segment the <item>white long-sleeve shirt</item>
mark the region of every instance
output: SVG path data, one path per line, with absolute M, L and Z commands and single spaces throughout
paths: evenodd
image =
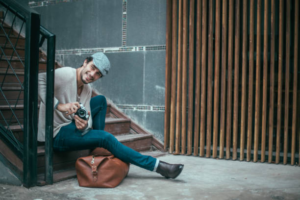
M 55 75 L 54 98 L 54 107 L 58 102 L 63 104 L 68 103 L 77 102 L 77 90 L 76 69 L 69 67 L 64 67 L 55 70 Z M 38 88 L 40 104 L 39 112 L 38 135 L 38 141 L 42 142 L 45 141 L 45 119 L 46 112 L 45 108 L 46 96 L 46 73 L 39 73 L 39 81 L 38 79 L 39 84 Z M 59 131 L 61 127 L 65 126 L 71 123 L 74 117 L 74 114 L 67 116 L 63 113 L 54 108 L 53 136 L 54 138 Z M 84 106 L 87 110 L 91 112 L 90 105 L 90 101 L 92 93 L 92 89 L 90 85 L 84 83 L 83 89 L 80 96 L 80 101 Z M 88 125 L 86 129 L 92 127 L 92 116 L 89 117 Z

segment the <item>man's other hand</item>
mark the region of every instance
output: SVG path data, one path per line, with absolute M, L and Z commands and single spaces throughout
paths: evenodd
M 88 113 L 88 117 L 89 116 L 87 120 L 82 119 L 77 115 L 74 116 L 75 124 L 77 129 L 79 130 L 83 130 L 87 127 L 89 118 L 90 116 L 90 110 Z
M 68 103 L 64 104 L 60 103 L 57 105 L 57 110 L 61 111 L 62 112 L 66 115 L 67 115 L 67 116 L 77 112 L 77 111 L 80 107 L 80 104 L 78 102 L 74 102 L 72 103 Z

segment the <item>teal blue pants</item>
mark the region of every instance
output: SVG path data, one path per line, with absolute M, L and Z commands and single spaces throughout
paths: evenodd
M 93 149 L 97 147 L 102 147 L 106 149 L 122 161 L 127 162 L 148 170 L 153 171 L 156 163 L 156 158 L 149 156 L 145 156 L 126 146 L 121 143 L 111 134 L 105 131 L 104 132 L 105 122 L 105 118 L 106 114 L 107 104 L 106 100 L 104 96 L 98 95 L 100 96 L 93 97 L 90 101 L 91 110 L 91 114 L 93 121 L 93 129 L 89 131 L 83 136 L 81 131 L 77 129 L 74 121 L 68 125 L 62 127 L 54 139 L 53 146 L 55 151 L 69 151 L 89 149 Z

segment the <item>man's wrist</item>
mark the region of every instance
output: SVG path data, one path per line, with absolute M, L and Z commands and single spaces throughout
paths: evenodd
M 54 109 L 58 109 L 57 108 L 60 102 L 59 101 L 55 104 Z

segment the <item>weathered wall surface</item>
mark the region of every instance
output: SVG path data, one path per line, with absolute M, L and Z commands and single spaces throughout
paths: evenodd
M 28 4 L 29 0 L 18 0 L 16 1 L 24 5 L 28 6 Z
M 97 0 L 55 1 L 51 0 L 45 1 L 37 0 L 35 1 L 30 1 L 29 5 L 41 14 L 41 24 L 57 35 L 57 59 L 65 66 L 70 66 L 75 68 L 80 67 L 86 57 L 97 51 L 101 51 L 105 52 L 111 62 L 112 68 L 107 76 L 92 85 L 93 87 L 108 98 L 135 121 L 152 133 L 163 142 L 164 116 L 165 76 L 165 42 L 166 8 L 166 0 Z

